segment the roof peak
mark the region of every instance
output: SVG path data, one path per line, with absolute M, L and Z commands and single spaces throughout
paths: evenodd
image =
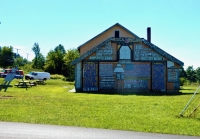
M 124 29 L 137 38 L 141 38 L 135 34 L 123 26 L 119 23 L 118 22 L 116 23 L 105 30 L 94 37 L 86 42 L 79 46 L 78 47 L 79 50 L 81 46 L 82 48 L 82 46 L 96 38 L 108 30 L 112 28 L 117 25 L 123 28 Z

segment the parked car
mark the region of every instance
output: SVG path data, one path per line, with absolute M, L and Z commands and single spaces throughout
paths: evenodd
M 21 79 L 24 77 L 24 73 L 23 70 L 16 70 L 16 74 L 14 78 Z M 7 75 L 9 73 L 13 70 L 11 69 L 4 69 L 2 75 L 1 73 L 1 77 L 5 78 Z
M 3 69 L 1 75 L 2 78 L 5 78 L 6 77 L 8 73 L 10 73 L 12 69 Z
M 16 73 L 15 78 L 20 79 L 22 79 L 24 77 L 24 73 L 23 70 L 17 70 Z
M 1 78 L 1 74 L 5 73 L 4 72 L 4 69 L 0 69 L 0 76 Z
M 50 79 L 50 73 L 46 72 L 37 72 L 34 71 L 30 72 L 31 73 L 25 75 L 25 79 L 26 79 L 29 80 L 27 79 L 34 80 L 46 80 Z

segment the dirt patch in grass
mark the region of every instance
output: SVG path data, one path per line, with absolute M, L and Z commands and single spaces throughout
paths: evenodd
M 8 99 L 13 98 L 13 96 L 0 96 L 0 99 Z

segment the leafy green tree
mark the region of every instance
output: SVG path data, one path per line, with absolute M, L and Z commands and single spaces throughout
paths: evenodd
M 196 73 L 193 67 L 194 66 L 188 66 L 187 70 L 186 68 L 187 79 L 188 79 L 190 83 L 195 82 L 196 82 Z
M 196 75 L 198 83 L 200 84 L 200 68 L 199 66 L 196 70 Z
M 66 52 L 63 45 L 59 44 L 59 45 L 55 47 L 55 49 L 50 51 L 47 55 L 45 63 L 44 70 L 49 72 L 53 74 L 62 74 L 62 69 L 64 61 L 63 60 L 64 57 Z
M 18 55 L 15 59 L 14 67 L 15 66 L 21 67 L 29 63 L 29 61 L 25 58 L 21 57 L 23 56 Z
M 56 57 L 54 61 L 55 63 L 55 69 L 57 74 L 62 74 L 62 70 L 64 61 L 63 59 L 65 55 L 66 52 L 63 45 L 59 44 L 56 48 L 55 46 L 54 52 L 55 50 L 55 57 Z
M 180 73 L 180 79 L 182 77 L 186 79 L 187 79 L 187 76 L 186 72 L 182 66 L 179 71 Z
M 70 51 L 69 49 L 65 55 L 64 59 L 63 74 L 66 78 L 67 77 L 68 80 L 74 81 L 75 73 L 75 65 L 72 65 L 71 62 L 75 60 L 75 59 L 79 57 L 80 54 L 79 53 L 77 49 L 70 49 Z
M 32 61 L 33 65 L 32 66 L 33 68 L 42 69 L 43 71 L 45 63 L 45 58 L 40 52 L 37 57 L 35 57 Z M 37 62 L 37 66 L 35 66 L 36 64 Z
M 14 60 L 14 56 L 13 47 L 12 46 L 8 47 L 10 46 L 5 46 L 1 48 L 0 46 L 0 66 L 4 68 L 5 68 L 13 66 L 13 65 L 15 61 Z
M 55 65 L 54 59 L 55 55 L 55 53 L 52 49 L 51 51 L 49 51 L 46 57 L 45 65 L 44 66 L 44 70 L 51 73 L 52 74 L 56 74 Z
M 33 51 L 35 55 L 35 59 L 33 65 L 33 67 L 38 68 L 38 61 L 37 63 L 40 52 L 40 48 L 38 43 L 34 43 L 33 48 L 32 46 L 32 51 Z
M 63 45 L 60 44 L 56 47 L 55 47 L 54 51 L 56 52 L 60 51 L 63 55 L 64 54 L 66 53 L 65 49 Z

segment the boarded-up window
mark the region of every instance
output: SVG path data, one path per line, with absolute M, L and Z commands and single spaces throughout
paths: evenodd
M 119 31 L 115 31 L 115 38 L 119 38 Z
M 120 56 L 119 59 L 131 59 L 131 51 L 129 47 L 130 46 L 121 46 L 119 53 Z

